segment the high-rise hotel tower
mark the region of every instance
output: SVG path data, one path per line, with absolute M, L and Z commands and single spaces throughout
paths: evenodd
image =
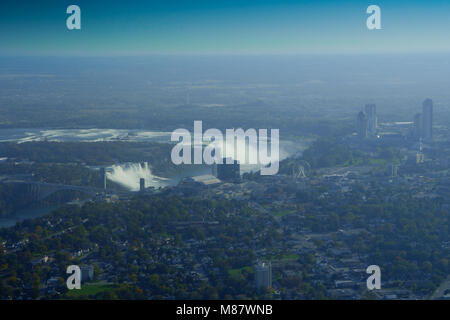
M 433 103 L 431 99 L 426 99 L 423 103 L 422 119 L 423 123 L 422 125 L 423 135 L 422 135 L 425 140 L 431 140 L 433 136 L 432 132 L 433 120 Z

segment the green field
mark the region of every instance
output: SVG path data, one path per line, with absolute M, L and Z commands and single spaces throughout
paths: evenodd
M 277 217 L 281 217 L 292 213 L 294 212 L 296 212 L 291 209 L 286 209 L 282 210 L 271 210 L 270 212 L 273 216 Z
M 269 260 L 274 261 L 285 262 L 290 261 L 294 261 L 299 259 L 300 257 L 299 255 L 295 254 L 288 254 L 284 255 L 277 255 L 269 257 Z
M 242 278 L 243 278 L 243 271 L 245 271 L 248 273 L 252 273 L 253 271 L 253 267 L 248 266 L 246 267 L 245 267 L 237 269 L 232 269 L 228 270 L 228 275 L 229 273 L 230 277 L 235 279 L 238 280 Z
M 377 159 L 373 158 L 369 160 L 369 164 L 372 165 L 387 165 L 388 161 L 384 159 Z
M 77 298 L 84 297 L 93 296 L 101 292 L 109 290 L 116 288 L 116 286 L 108 284 L 105 284 L 93 283 L 91 284 L 86 284 L 81 286 L 81 289 L 78 290 L 76 289 L 71 290 L 66 294 L 68 298 L 76 299 Z

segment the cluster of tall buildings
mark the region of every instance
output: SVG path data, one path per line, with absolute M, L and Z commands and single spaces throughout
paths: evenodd
M 364 138 L 376 136 L 378 124 L 378 121 L 376 111 L 376 104 L 365 104 L 365 110 L 360 112 L 357 117 L 357 133 L 360 138 Z
M 433 137 L 433 132 L 432 128 L 433 124 L 433 103 L 431 99 L 427 99 L 423 102 L 422 109 L 422 113 L 419 113 L 414 116 L 414 122 L 413 133 L 414 137 L 418 140 L 424 139 L 425 140 L 431 140 Z
M 422 106 L 422 113 L 419 113 L 414 116 L 413 135 L 416 140 L 432 140 L 433 136 L 433 103 L 431 99 L 425 99 Z M 359 138 L 373 137 L 377 135 L 378 123 L 375 104 L 366 104 L 364 111 L 360 111 L 357 116 L 356 127 L 356 131 Z

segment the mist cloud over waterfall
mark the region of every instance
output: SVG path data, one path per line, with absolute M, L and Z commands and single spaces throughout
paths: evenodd
M 219 149 L 221 154 L 225 157 L 229 157 L 240 162 L 241 173 L 255 171 L 261 170 L 262 164 L 260 163 L 252 164 L 250 160 L 250 155 L 253 155 L 259 158 L 257 146 L 250 144 L 248 140 L 249 139 L 232 141 L 230 142 L 225 139 L 221 144 L 213 142 L 215 148 Z M 279 143 L 279 162 L 291 156 L 301 153 L 309 144 L 309 140 L 305 139 L 304 141 L 299 141 L 295 142 L 286 140 L 281 140 Z M 269 154 L 271 151 L 271 143 L 269 139 L 268 146 Z
M 169 184 L 169 180 L 165 178 L 159 177 L 152 174 L 149 164 L 146 162 L 142 163 L 129 163 L 113 165 L 107 169 L 107 179 L 120 184 L 132 191 L 138 191 L 140 187 L 140 178 L 145 178 L 145 187 L 159 187 L 165 186 Z

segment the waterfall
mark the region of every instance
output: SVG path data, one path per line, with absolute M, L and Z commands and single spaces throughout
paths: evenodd
M 140 187 L 140 179 L 143 178 L 145 179 L 145 186 L 148 187 L 152 186 L 155 187 L 164 186 L 168 184 L 164 182 L 169 180 L 152 174 L 149 164 L 146 162 L 143 163 L 129 163 L 113 165 L 107 169 L 107 179 L 120 184 L 132 191 L 138 191 Z

